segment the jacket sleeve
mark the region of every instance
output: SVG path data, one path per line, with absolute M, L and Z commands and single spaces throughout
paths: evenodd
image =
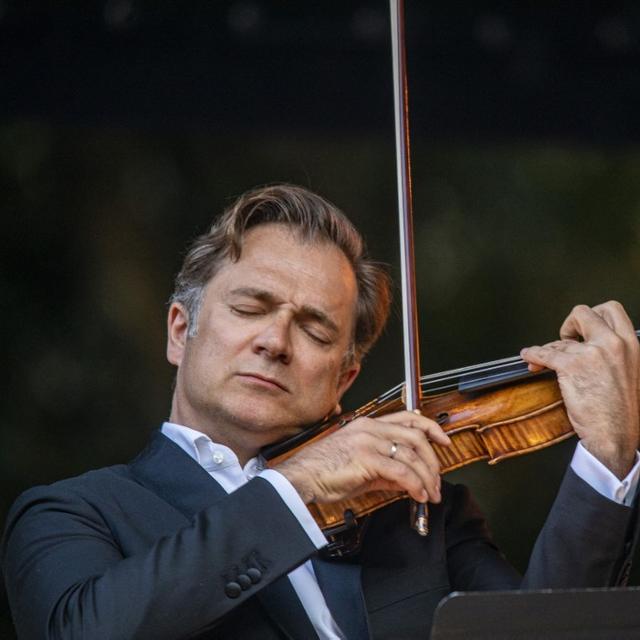
M 458 485 L 453 488 L 452 507 L 447 519 L 447 559 L 452 588 L 456 590 L 483 590 L 604 587 L 625 584 L 630 569 L 632 553 L 638 536 L 638 500 L 633 508 L 618 504 L 602 496 L 576 475 L 572 470 L 568 469 L 547 519 L 536 541 L 526 573 L 522 578 L 498 550 L 492 540 L 484 518 L 465 487 Z
M 522 588 L 577 588 L 619 586 L 627 583 L 632 557 L 638 534 L 638 500 L 637 495 L 633 507 L 621 505 L 599 494 L 569 468 L 566 473 L 545 525 L 536 541 L 527 571 L 522 582 Z
M 85 496 L 66 488 L 38 487 L 23 494 L 11 510 L 3 543 L 3 564 L 8 594 L 18 635 L 21 640 L 134 639 L 172 640 L 193 635 L 218 622 L 229 612 L 278 578 L 306 560 L 316 549 L 298 522 L 269 482 L 256 478 L 239 489 L 196 515 L 189 524 L 176 532 L 151 543 L 145 551 L 125 558 L 112 532 L 99 511 Z M 260 512 L 259 524 L 247 518 L 247 513 Z

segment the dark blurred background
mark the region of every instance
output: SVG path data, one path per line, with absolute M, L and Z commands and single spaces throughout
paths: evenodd
M 164 359 L 164 313 L 185 245 L 236 195 L 257 184 L 283 180 L 309 186 L 339 204 L 365 233 L 372 253 L 398 273 L 394 143 L 387 5 L 385 1 L 339 2 L 123 0 L 47 2 L 0 0 L 0 281 L 2 353 L 0 416 L 1 514 L 24 488 L 132 458 L 168 413 L 173 371 Z M 640 5 L 634 2 L 514 3 L 507 2 L 441 3 L 407 0 L 408 50 L 423 369 L 427 373 L 516 354 L 522 346 L 552 340 L 572 305 L 616 298 L 624 303 L 637 327 L 640 322 Z M 452 475 L 470 484 L 491 520 L 498 543 L 521 571 L 573 449 L 571 442 L 492 468 L 480 464 Z M 398 305 L 392 323 L 344 405 L 353 409 L 400 381 L 403 375 Z M 14 637 L 5 603 L 0 614 L 0 638 Z

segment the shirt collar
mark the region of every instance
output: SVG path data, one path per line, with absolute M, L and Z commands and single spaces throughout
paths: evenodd
M 201 432 L 185 426 L 169 422 L 164 422 L 160 431 L 181 448 L 207 471 L 221 470 L 228 467 L 236 465 L 239 467 L 239 461 L 236 454 L 227 446 L 213 442 L 210 437 Z M 247 462 L 242 470 L 245 475 L 249 480 L 266 467 L 266 463 L 262 455 L 251 459 Z

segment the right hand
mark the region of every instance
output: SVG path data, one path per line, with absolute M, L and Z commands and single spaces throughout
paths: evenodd
M 417 413 L 403 411 L 375 418 L 360 417 L 331 435 L 307 446 L 274 468 L 287 478 L 298 492 L 306 504 L 313 502 L 333 502 L 375 490 L 394 490 L 407 492 L 411 498 L 421 503 L 429 502 L 438 503 L 441 499 L 440 465 L 429 439 L 445 447 L 452 442 L 436 422 Z M 395 444 L 395 454 L 391 456 Z

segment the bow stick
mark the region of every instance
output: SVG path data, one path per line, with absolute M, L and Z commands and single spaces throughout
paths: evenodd
M 406 63 L 404 0 L 390 0 L 395 127 L 399 224 L 404 357 L 405 373 L 405 403 L 407 410 L 419 412 L 421 407 L 421 396 L 417 304 L 415 273 L 411 164 L 410 154 L 408 96 L 408 87 Z M 420 535 L 427 536 L 428 530 L 427 506 L 412 501 L 412 525 Z

